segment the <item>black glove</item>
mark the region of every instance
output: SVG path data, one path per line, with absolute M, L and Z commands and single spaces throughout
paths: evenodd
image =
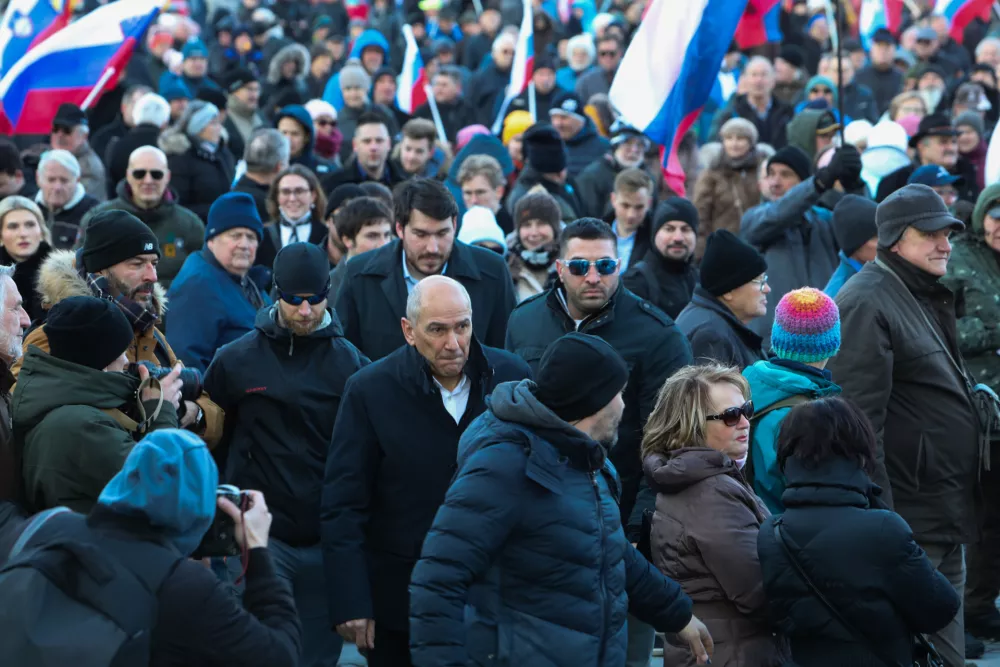
M 831 188 L 838 181 L 845 185 L 857 183 L 862 170 L 861 156 L 855 147 L 848 145 L 836 150 L 829 164 L 825 167 L 816 171 L 815 182 L 819 191 L 825 191 Z

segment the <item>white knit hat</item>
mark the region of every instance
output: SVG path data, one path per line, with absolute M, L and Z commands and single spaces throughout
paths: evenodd
M 497 223 L 495 216 L 489 209 L 481 206 L 473 206 L 464 214 L 458 234 L 458 240 L 466 244 L 471 245 L 482 242 L 489 242 L 497 244 L 504 249 L 506 255 L 506 242 L 504 233 Z

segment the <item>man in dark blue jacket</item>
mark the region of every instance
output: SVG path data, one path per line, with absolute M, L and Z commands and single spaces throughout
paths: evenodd
M 385 357 L 404 344 L 404 336 L 398 324 L 404 313 L 407 296 L 423 277 L 440 274 L 453 278 L 463 285 L 471 297 L 474 331 L 483 344 L 495 347 L 503 346 L 508 318 L 516 302 L 512 281 L 505 262 L 499 254 L 455 240 L 457 208 L 456 202 L 445 186 L 438 181 L 429 179 L 413 179 L 398 188 L 394 195 L 394 210 L 398 240 L 349 261 L 336 307 L 347 338 L 373 361 Z
M 345 338 L 327 299 L 330 289 L 329 261 L 324 250 L 312 243 L 291 243 L 279 252 L 274 262 L 274 282 L 279 301 L 257 313 L 255 329 L 220 349 L 205 375 L 205 385 L 218 391 L 228 417 L 224 437 L 230 450 L 223 480 L 244 489 L 254 489 L 265 493 L 274 518 L 270 550 L 277 574 L 290 584 L 303 628 L 302 667 L 334 667 L 343 642 L 329 621 L 319 535 L 319 513 L 322 482 L 337 411 L 348 377 L 370 362 Z
M 626 618 L 629 610 L 661 631 L 679 633 L 702 664 L 713 649 L 707 630 L 691 613 L 692 603 L 680 586 L 657 571 L 625 538 L 616 504 L 620 489 L 616 472 L 605 453 L 616 437 L 624 409 L 623 392 L 630 375 L 625 360 L 602 338 L 573 332 L 550 344 L 539 365 L 537 385 L 529 380 L 504 383 L 487 399 L 487 411 L 468 428 L 459 445 L 459 470 L 425 540 L 422 555 L 412 575 L 410 620 L 413 663 L 419 667 L 450 667 L 491 663 L 498 646 L 508 652 L 503 664 L 533 666 L 605 667 L 625 665 L 627 644 Z
M 368 652 L 369 667 L 406 667 L 411 664 L 409 654 L 409 585 L 411 572 L 420 555 L 421 545 L 456 470 L 459 437 L 465 429 L 485 408 L 485 398 L 500 382 L 521 380 L 531 375 L 527 365 L 512 354 L 481 345 L 473 334 L 474 305 L 463 285 L 445 276 L 428 276 L 409 295 L 402 327 L 407 345 L 355 374 L 346 384 L 327 461 L 321 511 L 321 532 L 331 619 L 343 637 Z

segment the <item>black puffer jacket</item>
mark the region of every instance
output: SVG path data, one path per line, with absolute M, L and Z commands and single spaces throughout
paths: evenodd
M 783 494 L 782 536 L 808 576 L 840 614 L 866 635 L 870 642 L 863 645 L 852 632 L 842 626 L 808 588 L 788 560 L 774 536 L 774 516 L 764 522 L 758 535 L 758 552 L 769 609 L 777 631 L 790 638 L 794 663 L 803 667 L 885 667 L 887 662 L 878 658 L 872 650 L 872 643 L 893 664 L 912 664 L 912 633 L 932 633 L 946 626 L 958 612 L 960 599 L 945 577 L 937 572 L 915 540 L 907 523 L 893 511 L 877 509 L 885 505 L 876 497 L 880 491 L 856 463 L 835 457 L 810 470 L 794 457 L 785 464 L 787 487 Z
M 42 316 L 41 298 L 36 289 L 40 267 L 53 248 L 43 240 L 34 255 L 20 263 L 17 263 L 13 278 L 23 301 L 23 306 L 32 322 Z M 0 247 L 0 264 L 7 265 L 15 264 L 15 260 L 10 255 L 5 248 Z
M 172 128 L 160 135 L 159 146 L 168 155 L 168 163 L 171 173 L 171 186 L 177 194 L 181 205 L 198 215 L 203 222 L 207 222 L 207 215 L 212 203 L 222 195 L 230 191 L 235 173 L 235 161 L 228 148 L 221 144 L 214 153 L 194 144 L 187 135 Z

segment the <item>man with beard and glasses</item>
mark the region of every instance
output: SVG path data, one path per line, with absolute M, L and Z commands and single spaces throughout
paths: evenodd
M 325 582 L 320 544 L 320 491 L 338 407 L 348 378 L 370 362 L 346 339 L 327 299 L 330 292 L 329 264 L 323 250 L 315 244 L 300 242 L 287 245 L 278 252 L 272 267 L 278 302 L 257 312 L 254 330 L 220 349 L 207 371 L 204 384 L 227 414 L 228 463 L 221 476 L 223 482 L 265 493 L 273 519 L 268 547 L 278 575 L 289 584 L 302 625 L 302 665 L 312 667 L 333 666 L 340 652 L 342 640 L 334 630 L 324 596 Z
M 0 501 L 14 501 L 17 497 L 21 477 L 15 473 L 19 468 L 13 449 L 10 411 L 11 393 L 15 380 L 9 369 L 22 355 L 22 343 L 23 333 L 30 325 L 30 320 L 23 306 L 22 297 L 13 279 L 15 266 L 0 266 L 0 361 L 4 365 L 0 375 Z
M 163 368 L 173 368 L 179 360 L 164 334 L 157 327 L 165 313 L 165 291 L 157 282 L 157 269 L 161 254 L 159 241 L 150 228 L 130 213 L 120 210 L 107 210 L 91 218 L 83 246 L 75 253 L 71 251 L 53 251 L 43 263 L 39 272 L 38 288 L 43 308 L 47 311 L 64 299 L 74 296 L 93 296 L 113 302 L 125 315 L 132 326 L 134 337 L 126 352 L 129 363 L 147 362 Z M 180 426 L 198 434 L 211 446 L 217 444 L 221 436 L 224 414 L 205 392 L 194 401 L 184 401 L 179 410 Z M 24 338 L 24 351 L 34 346 L 46 352 L 50 350 L 45 314 L 34 330 Z M 16 377 L 22 366 L 19 360 L 11 369 Z
M 697 210 L 691 202 L 679 197 L 673 197 L 661 202 L 654 215 L 651 233 L 653 249 L 636 265 L 625 273 L 622 279 L 626 287 L 638 296 L 652 303 L 674 320 L 691 299 L 699 275 L 692 261 L 696 245 L 699 220 Z
M 616 439 L 625 407 L 623 396 L 630 372 L 624 359 L 602 338 L 573 332 L 558 339 L 546 350 L 539 367 L 537 384 L 529 380 L 499 384 L 490 397 L 486 412 L 468 427 L 459 444 L 457 474 L 430 529 L 412 577 L 410 617 L 412 654 L 418 665 L 488 664 L 500 637 L 512 637 L 511 654 L 514 662 L 556 665 L 593 664 L 599 646 L 604 663 L 625 665 L 628 643 L 626 619 L 629 610 L 663 632 L 678 633 L 701 665 L 714 650 L 707 629 L 691 612 L 691 601 L 678 584 L 664 576 L 626 540 L 617 509 L 618 476 L 605 455 Z
M 371 359 L 376 360 L 386 356 L 405 343 L 403 332 L 393 325 L 404 314 L 407 295 L 420 280 L 431 275 L 446 275 L 460 282 L 470 294 L 473 306 L 475 333 L 485 345 L 502 346 L 509 315 L 516 301 L 511 278 L 502 256 L 495 252 L 467 245 L 455 239 L 458 207 L 449 190 L 439 181 L 428 179 L 412 179 L 401 184 L 394 193 L 395 227 L 398 240 L 349 261 L 337 301 L 336 309 L 348 338 Z
M 328 598 L 333 622 L 342 636 L 368 654 L 369 667 L 407 667 L 412 664 L 409 652 L 409 589 L 411 571 L 420 556 L 421 545 L 456 470 L 459 439 L 470 423 L 486 409 L 487 398 L 500 382 L 523 380 L 531 375 L 526 363 L 512 354 L 481 344 L 474 330 L 475 302 L 460 282 L 438 274 L 417 282 L 407 297 L 404 316 L 397 321 L 406 344 L 388 356 L 357 372 L 346 384 L 336 421 L 327 463 L 322 499 L 321 526 Z

